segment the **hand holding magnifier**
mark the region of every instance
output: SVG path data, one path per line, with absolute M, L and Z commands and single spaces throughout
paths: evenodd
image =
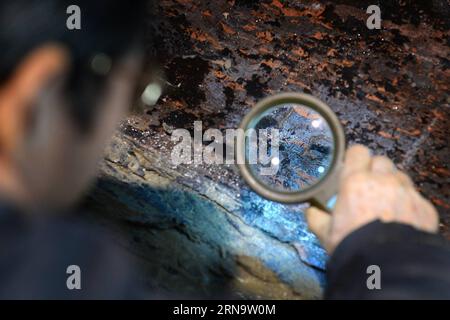
M 345 139 L 342 127 L 336 115 L 326 104 L 310 95 L 297 93 L 285 93 L 269 97 L 259 102 L 244 118 L 240 127 L 247 133 L 237 138 L 237 161 L 243 177 L 252 189 L 265 198 L 282 203 L 295 203 L 308 202 L 318 207 L 329 211 L 333 207 L 332 200 L 337 191 L 339 172 L 341 168 L 345 149 Z

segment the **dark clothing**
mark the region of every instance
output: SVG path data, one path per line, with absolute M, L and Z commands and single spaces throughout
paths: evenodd
M 448 242 L 441 236 L 419 231 L 412 227 L 406 225 L 394 223 L 385 224 L 378 221 L 365 226 L 349 235 L 338 245 L 327 266 L 327 286 L 324 298 L 331 299 L 450 299 L 450 247 Z M 380 267 L 381 290 L 375 289 L 369 290 L 367 286 L 367 280 L 374 272 L 367 273 L 367 268 L 371 265 L 376 265 Z
M 116 246 L 100 229 L 84 223 L 70 216 L 36 217 L 25 216 L 12 209 L 0 204 L 0 299 L 118 299 L 137 298 L 139 293 L 134 271 L 130 264 L 130 258 Z M 78 265 L 81 271 L 81 290 L 69 290 L 66 283 L 73 272 L 67 273 L 67 268 L 72 265 Z

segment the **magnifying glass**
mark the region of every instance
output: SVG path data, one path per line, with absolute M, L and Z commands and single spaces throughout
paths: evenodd
M 283 93 L 263 99 L 245 116 L 239 128 L 246 133 L 238 136 L 236 157 L 239 168 L 244 179 L 253 190 L 265 198 L 282 203 L 295 203 L 308 202 L 324 210 L 330 211 L 334 205 L 338 188 L 338 180 L 343 161 L 345 149 L 345 138 L 343 129 L 335 113 L 324 103 L 311 95 L 298 93 Z

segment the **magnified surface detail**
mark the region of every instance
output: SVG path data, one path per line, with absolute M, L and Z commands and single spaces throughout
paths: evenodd
M 254 177 L 267 187 L 284 192 L 299 192 L 307 189 L 318 182 L 326 175 L 330 168 L 333 160 L 334 146 L 334 137 L 327 121 L 316 111 L 308 107 L 297 104 L 282 104 L 271 108 L 259 117 L 251 122 L 248 129 L 254 129 L 258 134 L 258 161 L 254 163 L 248 160 L 253 149 L 249 138 L 246 143 L 246 160 Z M 262 149 L 261 132 L 272 132 L 268 136 L 267 147 Z M 274 130 L 277 131 L 277 141 L 274 141 Z

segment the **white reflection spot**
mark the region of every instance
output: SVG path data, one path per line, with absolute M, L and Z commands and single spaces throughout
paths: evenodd
M 275 166 L 279 165 L 280 161 L 281 160 L 277 157 L 273 157 L 271 160 L 271 164 L 274 166 Z
M 321 167 L 318 167 L 317 171 L 320 173 L 322 173 L 326 170 L 325 169 L 323 166 L 319 166 Z
M 149 106 L 151 106 L 155 105 L 162 93 L 162 89 L 160 85 L 156 83 L 150 83 L 145 89 L 141 97 L 143 103 Z
M 320 119 L 316 119 L 312 121 L 311 124 L 314 128 L 318 128 L 321 124 L 321 120 Z

